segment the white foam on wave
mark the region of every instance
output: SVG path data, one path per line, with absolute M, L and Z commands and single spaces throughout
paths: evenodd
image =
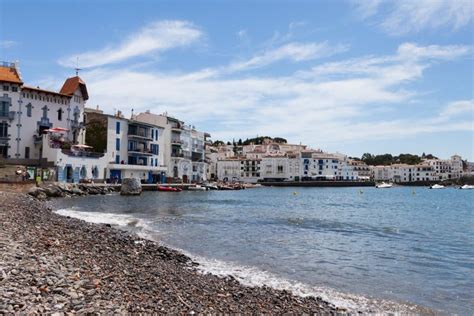
M 319 286 L 314 286 L 302 283 L 297 281 L 285 279 L 267 271 L 263 271 L 257 268 L 240 265 L 213 259 L 206 258 L 194 255 L 180 249 L 174 248 L 190 257 L 200 265 L 196 267 L 203 274 L 209 273 L 221 277 L 232 276 L 243 285 L 253 287 L 264 285 L 279 290 L 286 290 L 297 296 L 304 297 L 319 297 L 325 301 L 338 307 L 347 309 L 350 312 L 361 312 L 373 315 L 382 315 L 391 314 L 396 315 L 417 314 L 429 312 L 430 311 L 414 304 L 408 304 L 381 299 L 377 299 L 354 294 L 344 293 L 331 288 Z
M 68 209 L 59 209 L 54 212 L 63 216 L 67 216 L 83 220 L 90 223 L 101 224 L 108 224 L 120 226 L 124 227 L 129 226 L 127 227 L 149 228 L 144 221 L 136 217 L 130 215 L 98 212 L 92 212 L 82 211 L 72 208 Z
M 394 315 L 419 314 L 430 313 L 430 310 L 411 304 L 405 304 L 388 300 L 376 299 L 358 295 L 345 293 L 326 287 L 308 285 L 297 281 L 289 280 L 285 279 L 267 271 L 263 271 L 254 267 L 250 267 L 214 259 L 210 259 L 192 254 L 182 249 L 166 245 L 186 255 L 199 264 L 196 268 L 202 273 L 208 273 L 222 277 L 232 276 L 243 285 L 252 287 L 265 285 L 278 290 L 286 290 L 297 296 L 306 297 L 310 296 L 319 297 L 328 302 L 340 308 L 344 308 L 349 311 L 357 311 L 375 315 L 384 315 L 389 313 Z M 91 223 L 116 225 L 122 227 L 135 227 L 142 228 L 135 233 L 142 238 L 162 243 L 157 236 L 158 232 L 149 229 L 148 225 L 142 220 L 130 215 L 109 213 L 81 211 L 73 208 L 69 209 L 60 209 L 55 211 L 58 215 L 68 216 L 86 221 Z

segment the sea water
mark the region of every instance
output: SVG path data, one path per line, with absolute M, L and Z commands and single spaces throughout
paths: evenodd
M 93 222 L 115 224 L 161 242 L 186 253 L 202 264 L 200 270 L 221 275 L 231 274 L 247 285 L 267 284 L 276 288 L 288 289 L 299 295 L 317 295 L 339 306 L 362 311 L 430 313 L 474 314 L 474 191 L 449 188 L 442 190 L 423 188 L 396 187 L 389 189 L 361 188 L 278 188 L 267 187 L 239 191 L 171 192 L 144 192 L 140 197 L 124 197 L 119 195 L 93 196 L 82 198 L 58 199 L 53 202 L 59 213 Z

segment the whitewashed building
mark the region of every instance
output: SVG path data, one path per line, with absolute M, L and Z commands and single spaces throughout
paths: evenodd
M 105 155 L 87 151 L 85 141 L 84 108 L 89 96 L 85 82 L 77 75 L 66 80 L 59 92 L 24 85 L 18 66 L 14 63 L 0 63 L 0 158 L 19 164 L 41 168 L 52 167 L 53 178 L 47 178 L 51 180 L 77 182 L 87 179 L 98 180 L 104 177 L 106 160 Z
M 165 163 L 168 168 L 168 177 L 173 178 L 173 181 L 181 181 L 185 183 L 192 182 L 202 182 L 207 180 L 207 164 L 205 158 L 205 141 L 210 135 L 206 133 L 198 131 L 193 127 L 185 125 L 183 121 L 176 119 L 165 114 L 161 115 L 154 114 L 149 111 L 134 116 L 134 120 L 163 127 L 164 147 L 164 157 Z
M 106 131 L 103 135 L 103 143 L 107 145 L 104 153 L 107 158 L 105 177 L 108 181 L 112 182 L 116 181 L 120 182 L 124 178 L 137 178 L 146 183 L 165 182 L 167 168 L 164 162 L 164 154 L 161 149 L 164 143 L 163 132 L 163 127 L 145 123 L 132 119 L 128 119 L 123 116 L 120 111 L 113 115 L 104 114 L 102 111 L 93 109 L 86 109 L 86 121 L 89 128 L 102 126 Z

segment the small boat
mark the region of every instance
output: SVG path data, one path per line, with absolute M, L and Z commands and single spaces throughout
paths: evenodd
M 190 186 L 189 185 L 188 190 L 197 191 L 205 191 L 209 190 L 205 187 L 198 185 L 194 186 Z
M 217 190 L 219 189 L 217 185 L 213 184 L 206 184 L 208 185 L 203 185 L 209 190 Z
M 431 184 L 430 189 L 444 189 L 445 187 L 444 185 L 436 184 L 432 185 Z
M 465 189 L 463 190 L 470 189 L 474 189 L 474 185 L 470 185 L 466 184 L 462 186 L 458 189 Z
M 166 186 L 158 186 L 157 189 L 158 191 L 165 192 L 180 192 L 183 190 L 180 188 L 178 188 Z
M 376 188 L 392 188 L 393 184 L 389 183 L 381 182 L 383 183 L 376 184 Z

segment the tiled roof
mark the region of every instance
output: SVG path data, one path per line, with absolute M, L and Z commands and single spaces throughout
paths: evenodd
M 20 84 L 24 83 L 21 80 L 16 68 L 12 67 L 8 67 L 0 66 L 0 81 Z
M 43 89 L 26 86 L 24 86 L 23 85 L 22 90 L 30 90 L 44 93 L 56 95 L 63 97 L 67 97 L 69 98 L 72 96 L 65 94 Z
M 86 85 L 80 77 L 76 76 L 74 77 L 68 78 L 63 85 L 60 91 L 61 94 L 70 95 L 71 97 L 78 88 L 79 88 L 85 101 L 86 100 L 88 99 L 88 94 L 87 90 Z

